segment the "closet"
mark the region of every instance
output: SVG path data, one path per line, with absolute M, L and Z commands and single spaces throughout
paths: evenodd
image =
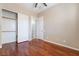
M 29 39 L 29 30 L 30 32 L 29 27 L 29 23 L 30 25 L 29 20 L 29 16 L 26 15 L 21 13 L 17 13 L 4 9 L 2 9 L 2 13 L 1 26 L 0 24 L 1 28 L 1 34 L 0 32 L 2 43 L 3 44 L 14 42 L 20 43 L 21 42 L 28 41 Z
M 3 9 L 2 8 L 2 13 L 1 26 L 1 36 L 2 44 L 14 42 L 16 41 L 16 28 L 17 30 L 16 26 L 17 14 L 14 12 Z
M 2 19 L 0 21 L 1 21 L 0 24 L 1 22 L 0 27 L 1 29 L 0 30 L 1 34 L 0 32 L 1 37 L 0 37 L 2 44 L 4 44 L 14 42 L 21 43 L 19 42 L 29 41 L 35 38 L 42 39 L 44 39 L 44 26 L 43 17 L 31 16 L 26 15 L 22 13 L 18 13 L 4 9 L 2 9 Z

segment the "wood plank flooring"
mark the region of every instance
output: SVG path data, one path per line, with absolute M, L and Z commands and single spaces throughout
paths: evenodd
M 77 51 L 67 48 L 54 44 L 46 42 L 42 40 L 38 39 L 33 39 L 32 41 L 28 41 L 20 43 L 16 46 L 16 43 L 12 43 L 4 44 L 2 48 L 0 50 L 0 56 L 79 56 L 79 51 Z

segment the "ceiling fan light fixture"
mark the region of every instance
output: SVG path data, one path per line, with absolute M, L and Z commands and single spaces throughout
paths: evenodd
M 45 3 L 34 3 L 34 7 L 36 8 L 40 8 L 47 7 L 47 4 Z

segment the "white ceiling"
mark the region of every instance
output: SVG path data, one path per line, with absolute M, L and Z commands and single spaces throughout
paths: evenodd
M 39 3 L 37 8 L 34 7 L 34 3 L 21 3 L 20 6 L 23 7 L 24 7 L 24 8 L 36 13 L 39 13 L 53 6 L 57 4 L 58 3 L 46 3 L 47 5 L 47 7 L 40 7 L 40 8 L 38 7 L 42 4 Z

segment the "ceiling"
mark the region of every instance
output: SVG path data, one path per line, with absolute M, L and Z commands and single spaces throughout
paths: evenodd
M 41 6 L 41 3 L 39 3 L 37 8 L 34 7 L 34 3 L 22 3 L 18 5 L 22 6 L 20 7 L 24 7 L 24 8 L 36 13 L 39 13 L 46 10 L 47 9 L 57 4 L 58 3 L 46 3 L 47 5 L 47 7 L 38 7 Z

